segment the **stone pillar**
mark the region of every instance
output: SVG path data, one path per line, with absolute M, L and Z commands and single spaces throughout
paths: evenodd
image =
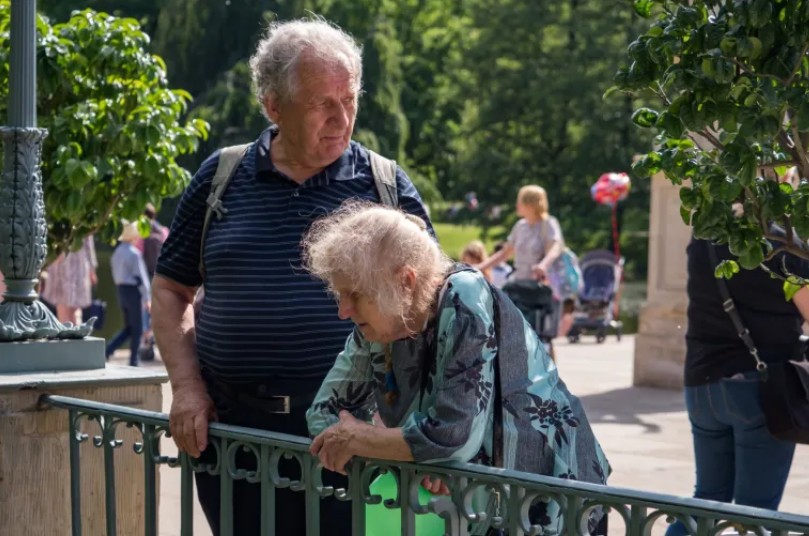
M 105 369 L 71 372 L 0 375 L 0 521 L 0 533 L 11 535 L 32 535 L 67 536 L 71 534 L 70 471 L 69 455 L 68 414 L 66 410 L 40 407 L 37 402 L 42 394 L 55 394 L 162 412 L 162 383 L 166 381 L 166 373 L 161 369 L 109 366 Z M 117 535 L 144 535 L 144 476 L 143 455 L 133 452 L 133 443 L 141 440 L 138 432 L 121 424 L 115 436 L 124 442 L 115 452 Z M 97 423 L 84 421 L 81 429 L 91 437 L 80 446 L 83 534 L 93 535 L 106 534 L 105 519 L 105 496 L 103 450 L 92 445 L 92 437 L 100 433 Z M 156 491 L 159 498 L 159 479 Z
M 649 255 L 647 287 L 647 300 L 640 312 L 639 329 L 635 342 L 633 385 L 669 388 L 681 388 L 683 384 L 683 369 L 685 353 L 686 311 L 687 305 L 686 282 L 686 247 L 690 239 L 690 228 L 684 224 L 680 215 L 679 189 L 660 173 L 652 177 L 650 212 Z

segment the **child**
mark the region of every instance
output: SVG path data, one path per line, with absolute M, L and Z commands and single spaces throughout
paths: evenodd
M 492 276 L 491 281 L 494 286 L 501 289 L 505 284 L 508 278 L 513 271 L 513 268 L 507 262 L 503 262 L 492 267 L 491 272 Z M 505 246 L 505 242 L 498 242 L 494 247 L 494 252 L 495 254 L 502 250 Z
M 118 296 L 124 319 L 124 327 L 108 344 L 106 348 L 106 355 L 108 359 L 125 340 L 129 338 L 130 346 L 129 366 L 138 366 L 138 352 L 143 334 L 143 308 L 150 309 L 150 286 L 146 268 L 142 255 L 134 244 L 140 237 L 136 224 L 132 222 L 125 224 L 117 246 L 111 258 L 111 266 L 113 278 L 117 288 Z
M 460 256 L 460 262 L 474 266 L 484 262 L 488 257 L 484 244 L 479 240 L 475 240 L 466 245 Z M 486 279 L 491 282 L 492 280 L 492 270 L 487 268 L 481 271 Z

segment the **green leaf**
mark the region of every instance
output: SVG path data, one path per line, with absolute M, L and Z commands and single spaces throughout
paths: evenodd
M 644 128 L 649 128 L 654 126 L 658 116 L 658 112 L 649 108 L 640 108 L 634 112 L 631 119 L 637 125 Z
M 679 196 L 683 207 L 688 210 L 693 210 L 696 206 L 697 199 L 697 195 L 694 189 L 689 187 L 682 187 L 679 192 Z
M 809 95 L 805 95 L 803 102 L 801 102 L 798 112 L 797 125 L 798 130 L 802 132 L 809 130 Z
M 643 18 L 647 18 L 651 15 L 651 11 L 653 4 L 653 0 L 635 0 L 633 5 L 635 12 Z
M 792 301 L 796 293 L 803 288 L 803 285 L 796 284 L 791 282 L 788 280 L 783 282 L 783 290 L 785 297 L 787 301 Z
M 691 215 L 692 217 L 691 211 L 686 208 L 682 205 L 680 208 L 680 214 L 682 219 L 685 224 L 685 225 L 690 226 L 691 224 Z
M 746 269 L 756 269 L 764 260 L 764 252 L 760 243 L 756 242 L 751 242 L 739 256 L 739 262 L 742 267 Z
M 729 279 L 735 274 L 739 273 L 740 270 L 739 265 L 736 261 L 732 260 L 722 260 L 715 268 L 714 274 L 716 278 L 720 278 Z

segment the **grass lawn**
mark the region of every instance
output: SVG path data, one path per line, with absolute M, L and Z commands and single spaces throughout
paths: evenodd
M 486 240 L 482 235 L 482 227 L 471 225 L 460 225 L 434 222 L 435 231 L 442 248 L 450 257 L 457 259 L 465 246 L 470 242 L 474 240 L 483 240 L 488 252 L 491 253 L 496 240 L 491 237 L 498 236 L 502 233 L 502 228 L 496 227 L 490 229 Z

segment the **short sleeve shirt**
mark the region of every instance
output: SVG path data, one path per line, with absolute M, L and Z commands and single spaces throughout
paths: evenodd
M 509 279 L 534 279 L 532 267 L 543 259 L 548 249 L 555 243 L 563 240 L 561 228 L 556 218 L 551 216 L 532 224 L 524 219 L 519 220 L 514 226 L 506 242 L 514 248 L 514 271 L 510 274 Z
M 318 380 L 323 378 L 333 363 L 352 327 L 352 322 L 338 319 L 336 301 L 328 294 L 324 284 L 302 269 L 300 241 L 314 220 L 331 212 L 348 199 L 362 199 L 379 202 L 367 149 L 353 141 L 338 160 L 302 184 L 296 183 L 278 171 L 271 162 L 270 143 L 277 130 L 270 127 L 251 145 L 222 197 L 222 203 L 227 212 L 221 220 L 213 217 L 208 231 L 204 253 L 205 278 L 199 272 L 199 251 L 208 194 L 218 163 L 218 151 L 205 161 L 182 196 L 158 261 L 157 274 L 189 287 L 204 285 L 205 297 L 196 325 L 197 354 L 201 365 L 222 380 L 234 382 L 282 379 Z M 413 184 L 401 169 L 397 169 L 396 181 L 400 208 L 429 222 L 425 209 Z

